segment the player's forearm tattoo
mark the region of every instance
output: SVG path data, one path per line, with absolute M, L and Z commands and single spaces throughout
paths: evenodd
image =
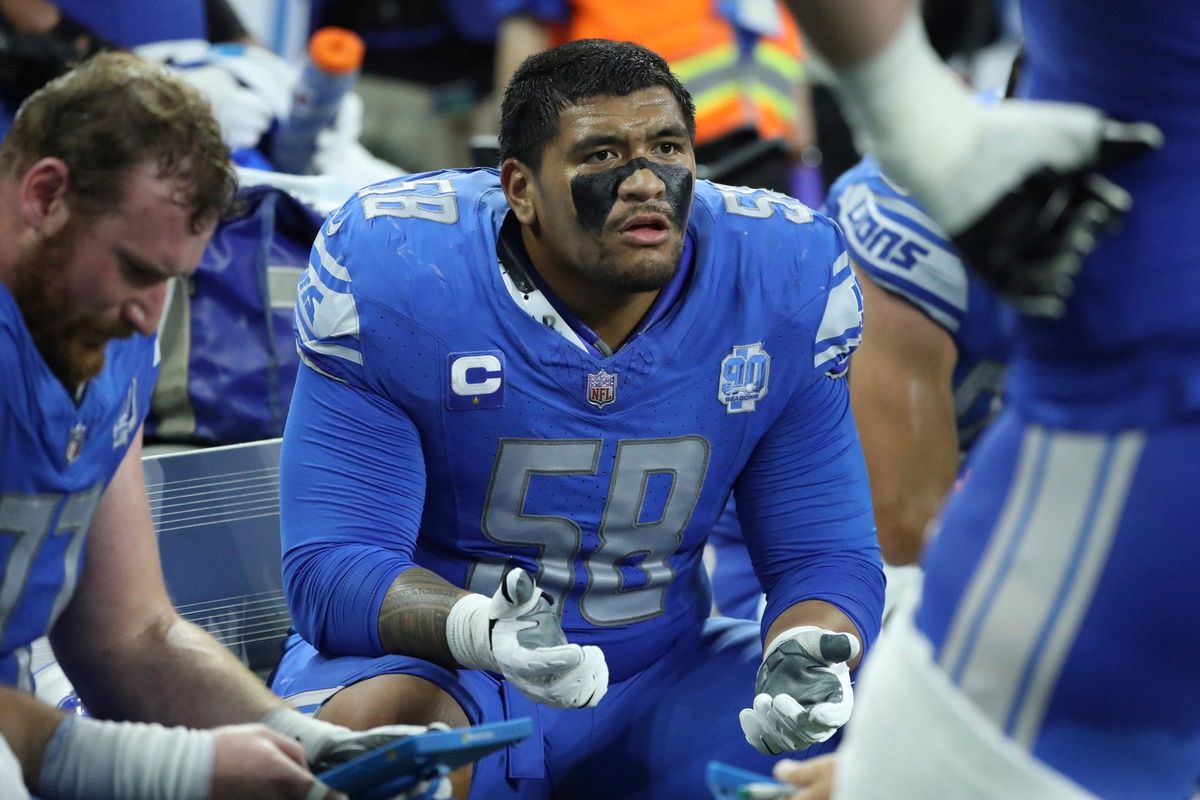
M 420 568 L 407 570 L 393 582 L 382 603 L 379 616 L 379 635 L 384 648 L 390 652 L 418 657 L 451 667 L 457 666 L 449 649 L 446 638 L 446 621 L 450 610 L 463 592 L 431 571 Z

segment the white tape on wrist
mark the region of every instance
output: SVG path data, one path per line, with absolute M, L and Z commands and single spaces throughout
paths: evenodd
M 42 800 L 120 800 L 125 797 L 146 800 L 207 800 L 211 788 L 215 745 L 211 732 L 178 727 L 170 728 L 155 724 L 103 721 L 80 717 L 68 717 L 59 724 L 45 750 L 37 791 Z
M 490 609 L 491 599 L 481 594 L 469 594 L 458 600 L 452 608 L 447 618 L 446 629 L 447 642 L 452 655 L 461 666 L 472 669 L 500 671 L 492 651 L 490 633 Z
M 918 195 L 933 193 L 947 182 L 969 161 L 982 135 L 983 117 L 969 90 L 932 50 L 918 15 L 910 12 L 889 44 L 869 59 L 835 71 L 841 96 L 854 107 L 851 117 L 860 119 L 873 151 L 888 177 Z

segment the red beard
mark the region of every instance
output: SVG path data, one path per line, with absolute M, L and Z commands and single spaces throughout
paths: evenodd
M 68 223 L 67 227 L 51 238 L 39 240 L 33 247 L 17 256 L 11 290 L 35 344 L 52 372 L 70 392 L 98 374 L 104 366 L 106 343 L 113 338 L 128 338 L 134 331 L 129 325 L 90 315 L 80 315 L 67 305 L 67 287 L 66 268 L 73 253 L 77 234 L 77 223 Z

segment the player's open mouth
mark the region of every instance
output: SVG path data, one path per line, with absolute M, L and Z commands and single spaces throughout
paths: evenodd
M 660 214 L 639 214 L 624 223 L 619 230 L 621 237 L 629 243 L 639 246 L 652 246 L 664 243 L 670 236 L 670 227 L 667 218 Z

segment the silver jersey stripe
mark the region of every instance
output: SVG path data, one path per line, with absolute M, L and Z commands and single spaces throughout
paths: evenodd
M 1084 524 L 1087 529 L 1080 532 L 1073 575 L 1068 575 L 1059 594 L 1061 606 L 1053 611 L 1054 616 L 1046 622 L 1045 642 L 1035 661 L 1026 668 L 1031 679 L 1023 697 L 1018 697 L 1019 706 L 1010 711 L 1010 735 L 1027 748 L 1032 748 L 1065 660 L 1093 597 L 1116 536 L 1122 511 L 1137 469 L 1145 440 L 1144 434 L 1139 431 L 1122 434 L 1113 441 L 1107 474 L 1101 478 Z
M 29 694 L 34 693 L 34 685 L 32 677 L 31 662 L 31 648 L 27 645 L 15 649 L 13 652 L 15 656 L 17 667 L 17 677 L 16 688 L 20 691 Z
M 300 692 L 283 698 L 288 705 L 304 714 L 311 716 L 331 697 L 344 688 L 344 685 L 338 685 L 333 687 Z
M 1003 566 L 975 622 L 958 675 L 951 674 L 976 707 L 1003 729 L 1044 622 L 1050 614 L 1058 588 L 1065 578 L 1098 480 L 1107 443 L 1106 437 L 1071 434 L 1051 434 L 1040 485 L 1032 490 L 1037 494 L 1003 560 Z
M 988 546 L 965 592 L 950 626 L 939 657 L 940 666 L 950 675 L 954 675 L 959 668 L 970 632 L 991 587 L 995 583 L 1007 552 L 1016 534 L 1033 486 L 1036 468 L 1044 454 L 1046 434 L 1040 427 L 1030 426 L 1023 435 L 1015 469 L 1015 480 L 999 516 Z
M 297 352 L 302 363 L 309 368 L 325 377 L 347 384 L 347 381 L 322 369 L 307 356 L 304 351 L 297 347 Z
M 292 310 L 296 301 L 298 285 L 305 272 L 304 268 L 286 265 L 267 266 L 267 289 L 271 310 Z

